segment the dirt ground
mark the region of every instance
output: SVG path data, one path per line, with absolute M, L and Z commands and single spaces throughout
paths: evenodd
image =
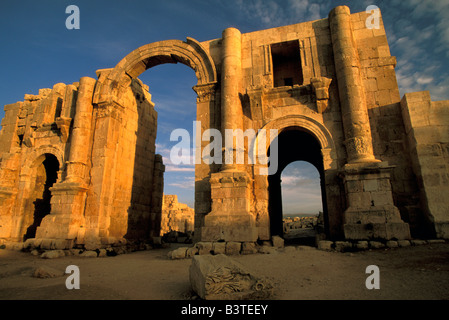
M 399 248 L 345 253 L 321 251 L 311 247 L 289 247 L 285 251 L 271 254 L 261 254 L 234 256 L 236 260 L 259 275 L 268 277 L 275 285 L 274 300 L 449 300 L 449 243 Z M 169 260 L 166 254 L 177 246 L 173 245 L 169 248 L 134 252 L 113 257 L 87 258 L 70 256 L 54 259 L 44 259 L 24 252 L 0 250 L 0 300 L 7 300 L 143 300 L 188 300 L 195 296 L 190 289 L 189 276 L 189 267 L 192 259 L 178 260 Z M 80 271 L 80 290 L 68 290 L 65 285 L 66 277 L 64 271 L 68 265 L 77 265 Z M 368 265 L 378 265 L 380 272 L 380 290 L 368 290 L 364 284 L 368 276 L 365 272 Z M 62 275 L 55 278 L 42 279 L 32 277 L 32 273 L 38 266 L 47 266 L 60 270 Z

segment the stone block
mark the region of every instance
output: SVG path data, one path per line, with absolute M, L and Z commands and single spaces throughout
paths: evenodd
M 201 227 L 201 239 L 204 241 L 215 241 L 224 240 L 228 241 L 249 242 L 253 242 L 257 240 L 258 236 L 258 228 L 251 226 L 241 226 L 237 222 L 232 226 L 228 226 L 224 224 L 222 225 Z
M 426 244 L 426 241 L 425 240 L 413 239 L 410 241 L 412 245 L 417 246 Z
M 257 244 L 253 242 L 244 242 L 243 241 L 242 246 L 241 254 L 254 254 L 258 252 Z
M 407 247 L 411 246 L 411 242 L 408 240 L 398 240 L 397 242 L 399 247 Z
M 214 242 L 212 248 L 213 255 L 214 254 L 225 254 L 226 252 L 226 243 L 224 242 Z
M 339 252 L 345 252 L 352 249 L 352 243 L 347 241 L 336 241 L 335 244 L 335 250 Z
M 49 250 L 44 252 L 43 252 L 40 257 L 44 259 L 53 259 L 58 258 L 65 257 L 65 252 L 62 250 Z
M 193 291 L 197 293 L 200 298 L 207 300 L 248 300 L 269 299 L 273 292 L 273 286 L 268 280 L 263 278 L 248 270 L 236 261 L 225 255 L 216 255 L 194 256 L 189 271 L 189 278 Z
M 322 240 L 318 242 L 318 248 L 319 250 L 323 250 L 328 251 L 333 250 L 334 243 L 335 242 L 326 240 Z
M 198 254 L 199 251 L 197 247 L 193 246 L 195 247 L 191 247 L 187 249 L 186 253 L 186 257 L 189 258 L 193 257 L 193 256 Z
M 407 240 L 411 238 L 409 225 L 406 223 L 386 223 L 386 227 L 387 237 L 384 239 L 390 239 Z
M 370 248 L 374 249 L 378 249 L 386 247 L 385 246 L 382 242 L 376 241 L 369 241 L 369 244 Z
M 52 243 L 52 239 L 42 239 L 41 243 L 40 244 L 40 248 L 43 249 L 52 249 L 51 247 Z
M 240 242 L 226 242 L 226 247 L 225 252 L 226 250 L 226 255 L 236 255 L 240 254 L 241 249 L 242 245 L 242 243 Z
M 35 243 L 35 239 L 33 237 L 32 239 L 28 239 L 24 242 L 23 247 L 25 249 L 35 248 L 34 241 Z
M 426 243 L 433 244 L 441 244 L 445 243 L 445 240 L 441 239 L 431 239 L 426 241 L 428 242 Z
M 260 253 L 267 254 L 276 254 L 278 253 L 277 249 L 271 246 L 271 244 L 269 245 L 263 245 L 258 248 L 258 252 Z
M 364 191 L 367 192 L 378 191 L 379 186 L 378 185 L 378 180 L 374 179 L 369 179 L 371 180 L 367 180 L 363 181 Z
M 386 242 L 386 246 L 389 248 L 395 248 L 399 247 L 398 242 L 393 240 L 390 240 Z
M 284 248 L 284 239 L 278 236 L 273 236 L 272 239 L 273 247 L 278 248 Z
M 212 248 L 213 243 L 211 242 L 199 242 L 195 245 L 197 249 L 198 247 L 198 254 L 200 255 L 204 255 L 211 254 Z
M 99 250 L 98 257 L 105 257 L 107 256 L 107 252 L 106 249 L 102 249 L 104 248 L 100 249 Z
M 180 247 L 182 248 L 178 248 L 169 252 L 168 255 L 169 258 L 174 260 L 175 259 L 185 259 L 187 256 L 187 252 L 188 248 L 186 247 Z
M 99 254 L 95 251 L 89 250 L 87 250 L 85 251 L 79 255 L 79 257 L 88 258 L 97 258 Z
M 369 248 L 369 244 L 368 241 L 358 241 L 355 245 L 356 248 L 361 250 L 365 250 Z
M 58 250 L 70 249 L 72 245 L 72 240 L 59 239 L 55 239 L 53 243 L 54 248 Z

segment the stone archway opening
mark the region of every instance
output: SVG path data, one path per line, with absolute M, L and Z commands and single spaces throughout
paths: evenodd
M 36 234 L 36 230 L 40 225 L 43 218 L 51 212 L 51 188 L 58 179 L 58 173 L 60 166 L 58 159 L 53 154 L 43 154 L 44 159 L 39 163 L 35 169 L 34 186 L 30 198 L 32 200 L 32 204 L 29 209 L 30 215 L 32 215 L 29 220 L 33 222 L 28 226 L 24 236 L 24 241 L 30 238 L 34 238 Z
M 193 128 L 194 122 L 197 118 L 196 94 L 193 88 L 197 82 L 194 71 L 191 67 L 182 63 L 175 64 L 168 62 L 154 65 L 139 76 L 140 80 L 148 86 L 151 100 L 154 104 L 154 109 L 157 113 L 157 125 L 155 145 L 155 153 L 161 155 L 165 169 L 163 176 L 163 183 L 162 212 L 160 221 L 159 234 L 165 242 L 176 242 L 186 238 L 186 242 L 192 239 L 194 228 L 195 174 L 195 166 L 192 145 L 194 135 Z M 180 151 L 176 153 L 175 160 L 171 156 L 172 149 L 180 146 L 189 151 L 189 156 Z M 180 136 L 174 134 L 179 130 L 187 134 Z
M 279 236 L 283 238 L 286 243 L 298 243 L 308 245 L 315 245 L 315 236 L 318 231 L 324 230 L 324 221 L 323 217 L 327 214 L 323 159 L 320 143 L 311 133 L 304 129 L 299 127 L 289 127 L 282 130 L 276 138 L 278 145 L 278 169 L 276 173 L 268 177 L 268 207 L 270 222 L 270 231 L 272 236 Z M 311 181 L 316 185 L 312 188 L 319 188 L 319 193 L 314 195 L 314 199 L 307 199 L 307 195 L 299 193 L 304 192 L 304 187 L 291 188 L 290 192 L 297 192 L 296 197 L 298 199 L 302 198 L 306 201 L 317 201 L 316 196 L 320 196 L 321 208 L 321 216 L 318 218 L 319 211 L 315 213 L 316 218 L 312 228 L 303 232 L 297 232 L 297 236 L 287 235 L 285 228 L 284 218 L 288 213 L 296 211 L 296 214 L 306 213 L 301 211 L 304 206 L 299 205 L 296 209 L 294 204 L 287 209 L 286 196 L 283 197 L 283 189 L 288 188 L 288 179 L 284 178 L 283 182 L 283 173 L 290 164 L 297 164 L 298 161 L 309 164 L 315 168 L 315 178 L 319 181 Z M 296 183 L 301 180 L 300 172 L 296 170 L 295 175 L 290 175 L 289 179 Z
M 285 167 L 281 174 L 282 211 L 283 215 L 283 236 L 286 242 L 291 242 L 300 241 L 306 239 L 314 238 L 321 223 L 323 212 L 321 183 L 320 175 L 316 167 L 305 161 L 294 161 Z
M 160 236 L 161 209 L 163 200 L 164 178 L 164 169 L 163 156 L 168 157 L 156 149 L 156 135 L 160 135 L 160 130 L 156 130 L 158 122 L 157 92 L 155 102 L 152 101 L 152 83 L 146 83 L 144 72 L 160 65 L 182 64 L 193 70 L 197 80 L 192 89 L 196 92 L 196 120 L 201 123 L 200 130 L 216 126 L 216 119 L 207 115 L 215 115 L 215 89 L 217 85 L 217 76 L 214 63 L 210 55 L 200 43 L 188 37 L 185 42 L 178 40 L 162 41 L 145 45 L 131 52 L 112 69 L 104 69 L 97 71 L 99 79 L 95 87 L 93 102 L 98 113 L 95 133 L 101 140 L 94 139 L 93 149 L 99 149 L 105 152 L 116 152 L 117 157 L 104 159 L 106 163 L 94 163 L 92 170 L 102 171 L 108 166 L 117 169 L 103 179 L 101 175 L 97 175 L 94 180 L 98 179 L 108 197 L 91 196 L 87 199 L 89 208 L 100 207 L 104 208 L 101 214 L 107 219 L 100 219 L 95 211 L 87 212 L 86 216 L 95 215 L 95 219 L 89 219 L 88 229 L 109 241 L 122 238 L 140 241 Z M 203 215 L 210 211 L 210 205 L 204 205 L 196 199 L 210 199 L 210 186 L 208 189 L 208 180 L 211 170 L 208 164 L 196 164 L 193 168 L 195 177 L 190 190 L 194 191 L 195 215 Z M 181 111 L 187 107 L 183 104 L 170 113 L 171 119 L 182 119 Z M 103 228 L 98 229 L 98 225 L 104 225 L 103 220 L 109 223 Z M 166 85 L 171 87 L 176 79 L 172 79 L 172 84 Z M 190 122 L 189 128 L 193 128 L 193 122 Z M 157 78 L 153 83 L 159 82 Z M 119 155 L 127 155 L 126 158 Z

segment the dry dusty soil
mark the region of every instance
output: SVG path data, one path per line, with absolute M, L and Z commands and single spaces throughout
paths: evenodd
M 233 258 L 257 274 L 270 278 L 275 285 L 273 300 L 330 300 L 449 300 L 449 243 L 445 243 L 390 249 L 382 249 L 345 253 L 321 251 L 311 247 L 289 247 L 275 253 L 234 256 Z M 180 260 L 169 260 L 166 254 L 176 246 L 169 248 L 134 252 L 113 257 L 87 258 L 70 256 L 54 259 L 43 259 L 25 252 L 6 250 L 0 250 L 0 300 L 6 300 L 181 300 L 193 302 L 195 295 L 190 289 L 189 276 L 190 259 Z M 80 289 L 67 290 L 65 283 L 67 276 L 64 272 L 68 265 L 77 265 L 80 271 Z M 377 265 L 380 271 L 380 289 L 368 290 L 364 284 L 368 276 L 365 269 L 370 265 Z M 61 271 L 61 277 L 42 279 L 32 277 L 34 270 L 41 266 L 47 266 Z

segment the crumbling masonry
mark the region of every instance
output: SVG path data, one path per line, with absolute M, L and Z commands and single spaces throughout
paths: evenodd
M 137 77 L 146 70 L 162 63 L 181 63 L 193 68 L 197 77 L 197 120 L 201 122 L 201 133 L 208 129 L 272 129 L 278 129 L 278 172 L 272 175 L 261 175 L 258 170 L 268 165 L 256 163 L 232 164 L 195 164 L 195 241 L 251 242 L 269 240 L 282 232 L 282 208 L 279 173 L 292 161 L 303 160 L 311 163 L 320 171 L 326 236 L 330 239 L 407 239 L 411 237 L 449 237 L 449 101 L 432 102 L 428 92 L 409 93 L 400 98 L 395 72 L 396 58 L 391 56 L 382 20 L 379 29 L 368 29 L 365 24 L 368 14 L 364 12 L 351 14 L 346 6 L 334 8 L 325 19 L 243 34 L 234 28 L 225 29 L 221 38 L 201 43 L 193 39 L 163 41 L 144 45 L 129 54 L 113 68 L 97 70 L 98 79 L 84 77 L 74 84 L 57 84 L 51 89 L 41 89 L 38 95 L 25 95 L 24 101 L 6 106 L 0 137 L 0 239 L 21 242 L 28 239 L 44 249 L 78 247 L 97 248 L 132 240 L 146 240 L 160 233 L 164 165 L 161 156 L 155 154 L 157 115 L 147 87 Z M 210 142 L 204 141 L 197 147 L 202 151 Z M 245 154 L 251 149 L 245 139 Z

